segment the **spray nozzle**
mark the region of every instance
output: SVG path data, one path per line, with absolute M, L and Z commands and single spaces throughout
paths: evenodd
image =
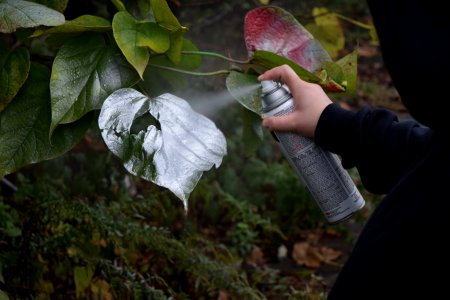
M 262 113 L 266 112 L 283 103 L 292 97 L 288 90 L 280 83 L 275 81 L 269 80 L 261 81 L 262 91 Z
M 281 84 L 277 82 L 270 80 L 263 80 L 262 82 L 261 80 L 262 92 L 265 96 L 266 95 L 271 93 L 280 88 Z

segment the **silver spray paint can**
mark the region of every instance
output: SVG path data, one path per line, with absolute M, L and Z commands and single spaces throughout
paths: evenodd
M 276 138 L 282 151 L 301 181 L 305 184 L 329 223 L 334 223 L 345 220 L 359 210 L 365 205 L 365 201 L 354 183 L 348 172 L 343 168 L 339 159 L 336 155 L 323 149 L 314 143 L 311 139 L 289 132 L 273 132 Z M 268 80 L 261 82 L 262 88 L 262 112 L 264 116 L 279 116 L 288 114 L 293 111 L 294 107 L 293 98 L 288 88 L 275 81 Z

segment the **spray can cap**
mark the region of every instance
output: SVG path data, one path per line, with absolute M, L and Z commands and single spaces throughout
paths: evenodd
M 261 110 L 263 114 L 277 107 L 292 97 L 290 93 L 281 83 L 270 80 L 261 81 L 262 91 L 262 97 Z

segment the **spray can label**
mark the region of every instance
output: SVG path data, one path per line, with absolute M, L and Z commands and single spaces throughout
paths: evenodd
M 310 139 L 296 134 L 285 132 L 274 132 L 279 142 L 280 146 L 291 166 L 309 190 L 315 200 L 325 216 L 328 222 L 335 223 L 344 220 L 348 218 L 365 205 L 365 201 L 347 171 L 343 168 L 337 155 L 324 150 Z M 264 115 L 276 116 L 288 114 L 293 110 L 292 98 Z

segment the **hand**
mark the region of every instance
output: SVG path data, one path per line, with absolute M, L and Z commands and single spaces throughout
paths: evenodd
M 309 83 L 300 79 L 296 73 L 287 65 L 283 65 L 269 70 L 258 77 L 258 80 L 273 80 L 281 82 L 287 85 L 293 95 L 295 108 L 293 112 L 288 115 L 264 118 L 262 124 L 265 127 L 273 131 L 288 131 L 295 132 L 303 136 L 313 138 L 318 121 L 323 110 L 332 102 L 320 86 L 316 84 Z

